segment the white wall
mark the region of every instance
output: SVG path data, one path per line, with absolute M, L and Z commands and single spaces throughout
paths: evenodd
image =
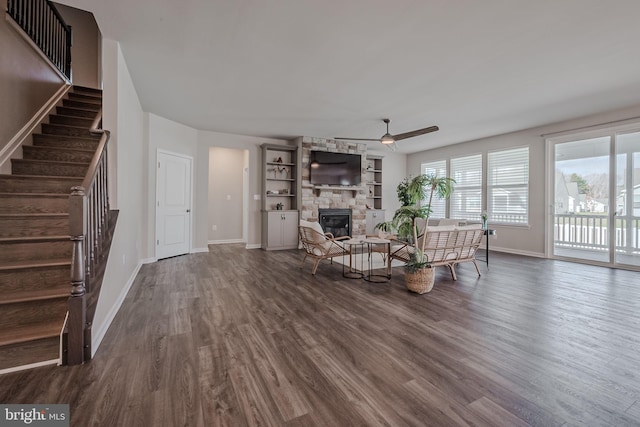
M 228 134 L 206 131 L 198 131 L 198 144 L 196 160 L 196 175 L 197 189 L 194 199 L 195 209 L 197 214 L 194 241 L 195 247 L 207 247 L 209 226 L 207 217 L 209 188 L 208 179 L 209 148 L 215 147 L 248 150 L 248 185 L 249 199 L 245 206 L 245 213 L 247 217 L 247 228 L 246 235 L 247 247 L 252 248 L 260 247 L 261 239 L 261 234 L 260 200 L 254 200 L 253 195 L 261 195 L 261 154 L 260 145 L 264 143 L 279 144 L 286 144 L 287 141 L 274 139 Z M 202 211 L 206 214 L 201 215 Z
M 497 230 L 497 237 L 491 241 L 492 249 L 537 256 L 545 256 L 546 223 L 549 212 L 545 199 L 545 160 L 546 144 L 543 135 L 596 125 L 640 116 L 640 106 L 634 107 L 543 126 L 512 133 L 481 139 L 413 154 L 407 158 L 407 169 L 409 174 L 420 174 L 420 165 L 424 162 L 477 153 L 486 153 L 493 150 L 524 146 L 529 146 L 530 154 L 530 171 L 529 194 L 530 202 L 528 227 L 508 226 L 494 226 Z
M 92 330 L 95 351 L 122 302 L 138 271 L 142 252 L 142 233 L 144 221 L 143 211 L 145 198 L 143 180 L 145 167 L 143 129 L 143 113 L 124 58 L 117 42 L 105 38 L 103 46 L 104 86 L 103 100 L 104 114 L 103 120 L 104 128 L 111 131 L 111 139 L 109 145 L 111 208 L 120 210 Z
M 209 151 L 208 212 L 208 234 L 210 243 L 220 243 L 236 241 L 244 241 L 243 226 L 245 197 L 244 190 L 245 164 L 246 150 L 212 147 Z
M 100 73 L 100 55 L 101 35 L 94 17 L 92 13 L 69 6 L 57 3 L 56 7 L 64 19 L 66 23 L 72 27 L 72 46 L 71 50 L 72 64 L 72 80 L 73 84 L 93 88 L 101 88 Z
M 4 16 L 7 9 L 7 0 L 0 0 L 0 9 L 3 15 L 0 19 L 0 151 L 7 146 L 12 139 L 36 114 L 65 83 L 61 77 L 53 70 L 51 65 L 20 35 L 17 29 L 13 27 L 11 18 Z
M 194 158 L 192 174 L 195 178 L 198 166 L 195 160 L 197 153 L 197 131 L 192 128 L 150 113 L 144 113 L 145 140 L 146 144 L 145 155 L 145 165 L 146 175 L 144 187 L 146 196 L 145 211 L 146 224 L 143 236 L 145 244 L 143 257 L 147 260 L 155 260 L 155 250 L 156 196 L 157 150 L 160 149 Z M 200 232 L 206 234 L 206 230 L 196 230 L 195 224 L 199 215 L 207 219 L 207 210 L 201 211 L 194 209 L 191 216 L 193 234 L 192 238 L 193 250 L 206 250 L 206 245 L 195 244 L 195 236 Z M 194 203 L 198 188 L 206 184 L 194 179 L 192 191 Z
M 398 199 L 396 190 L 397 186 L 407 175 L 407 155 L 405 154 L 392 152 L 388 150 L 382 150 L 368 149 L 366 154 L 371 154 L 383 156 L 382 165 L 382 208 L 385 209 L 385 216 L 387 221 L 391 220 L 395 212 L 400 206 Z

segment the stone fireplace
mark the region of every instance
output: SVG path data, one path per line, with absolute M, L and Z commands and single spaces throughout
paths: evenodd
M 352 224 L 351 215 L 352 217 L 351 209 L 319 209 L 319 222 L 325 233 L 332 233 L 334 237 L 351 236 Z
M 331 209 L 349 210 L 351 214 L 351 221 L 348 235 L 354 236 L 366 234 L 366 218 L 367 202 L 364 183 L 361 187 L 315 187 L 310 183 L 309 174 L 309 159 L 311 150 L 356 154 L 360 154 L 362 162 L 363 180 L 366 169 L 366 157 L 367 147 L 366 143 L 358 143 L 311 137 L 302 137 L 297 140 L 301 149 L 301 201 L 300 218 L 309 221 L 320 221 L 320 210 Z

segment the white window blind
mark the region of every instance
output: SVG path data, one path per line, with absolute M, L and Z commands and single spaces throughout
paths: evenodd
M 438 177 L 447 177 L 446 160 L 441 160 L 422 164 L 421 167 L 422 173 L 428 175 L 434 175 Z M 430 218 L 446 218 L 446 200 L 437 198 L 435 194 L 431 204 L 431 213 Z M 423 203 L 427 204 L 429 199 L 430 189 L 426 194 L 427 196 Z
M 523 224 L 528 224 L 528 199 L 529 193 L 528 189 L 529 177 L 529 147 L 492 152 L 488 152 L 487 191 L 488 195 L 487 204 L 488 221 L 504 223 Z
M 450 198 L 450 217 L 456 219 L 481 220 L 482 200 L 482 154 L 456 158 L 451 158 L 450 169 L 450 177 L 457 181 L 454 185 L 455 189 Z

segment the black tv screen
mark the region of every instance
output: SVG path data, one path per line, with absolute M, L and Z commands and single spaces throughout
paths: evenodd
M 361 184 L 362 174 L 361 156 L 357 154 L 338 153 L 322 151 L 310 151 L 310 182 L 314 185 L 327 185 L 356 186 Z

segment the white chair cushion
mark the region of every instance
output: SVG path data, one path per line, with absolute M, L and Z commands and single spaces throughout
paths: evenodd
M 320 234 L 314 234 L 314 242 L 317 243 L 321 243 L 325 241 L 326 239 L 324 232 L 319 222 L 313 222 L 304 220 L 300 220 L 300 226 L 310 228 Z

